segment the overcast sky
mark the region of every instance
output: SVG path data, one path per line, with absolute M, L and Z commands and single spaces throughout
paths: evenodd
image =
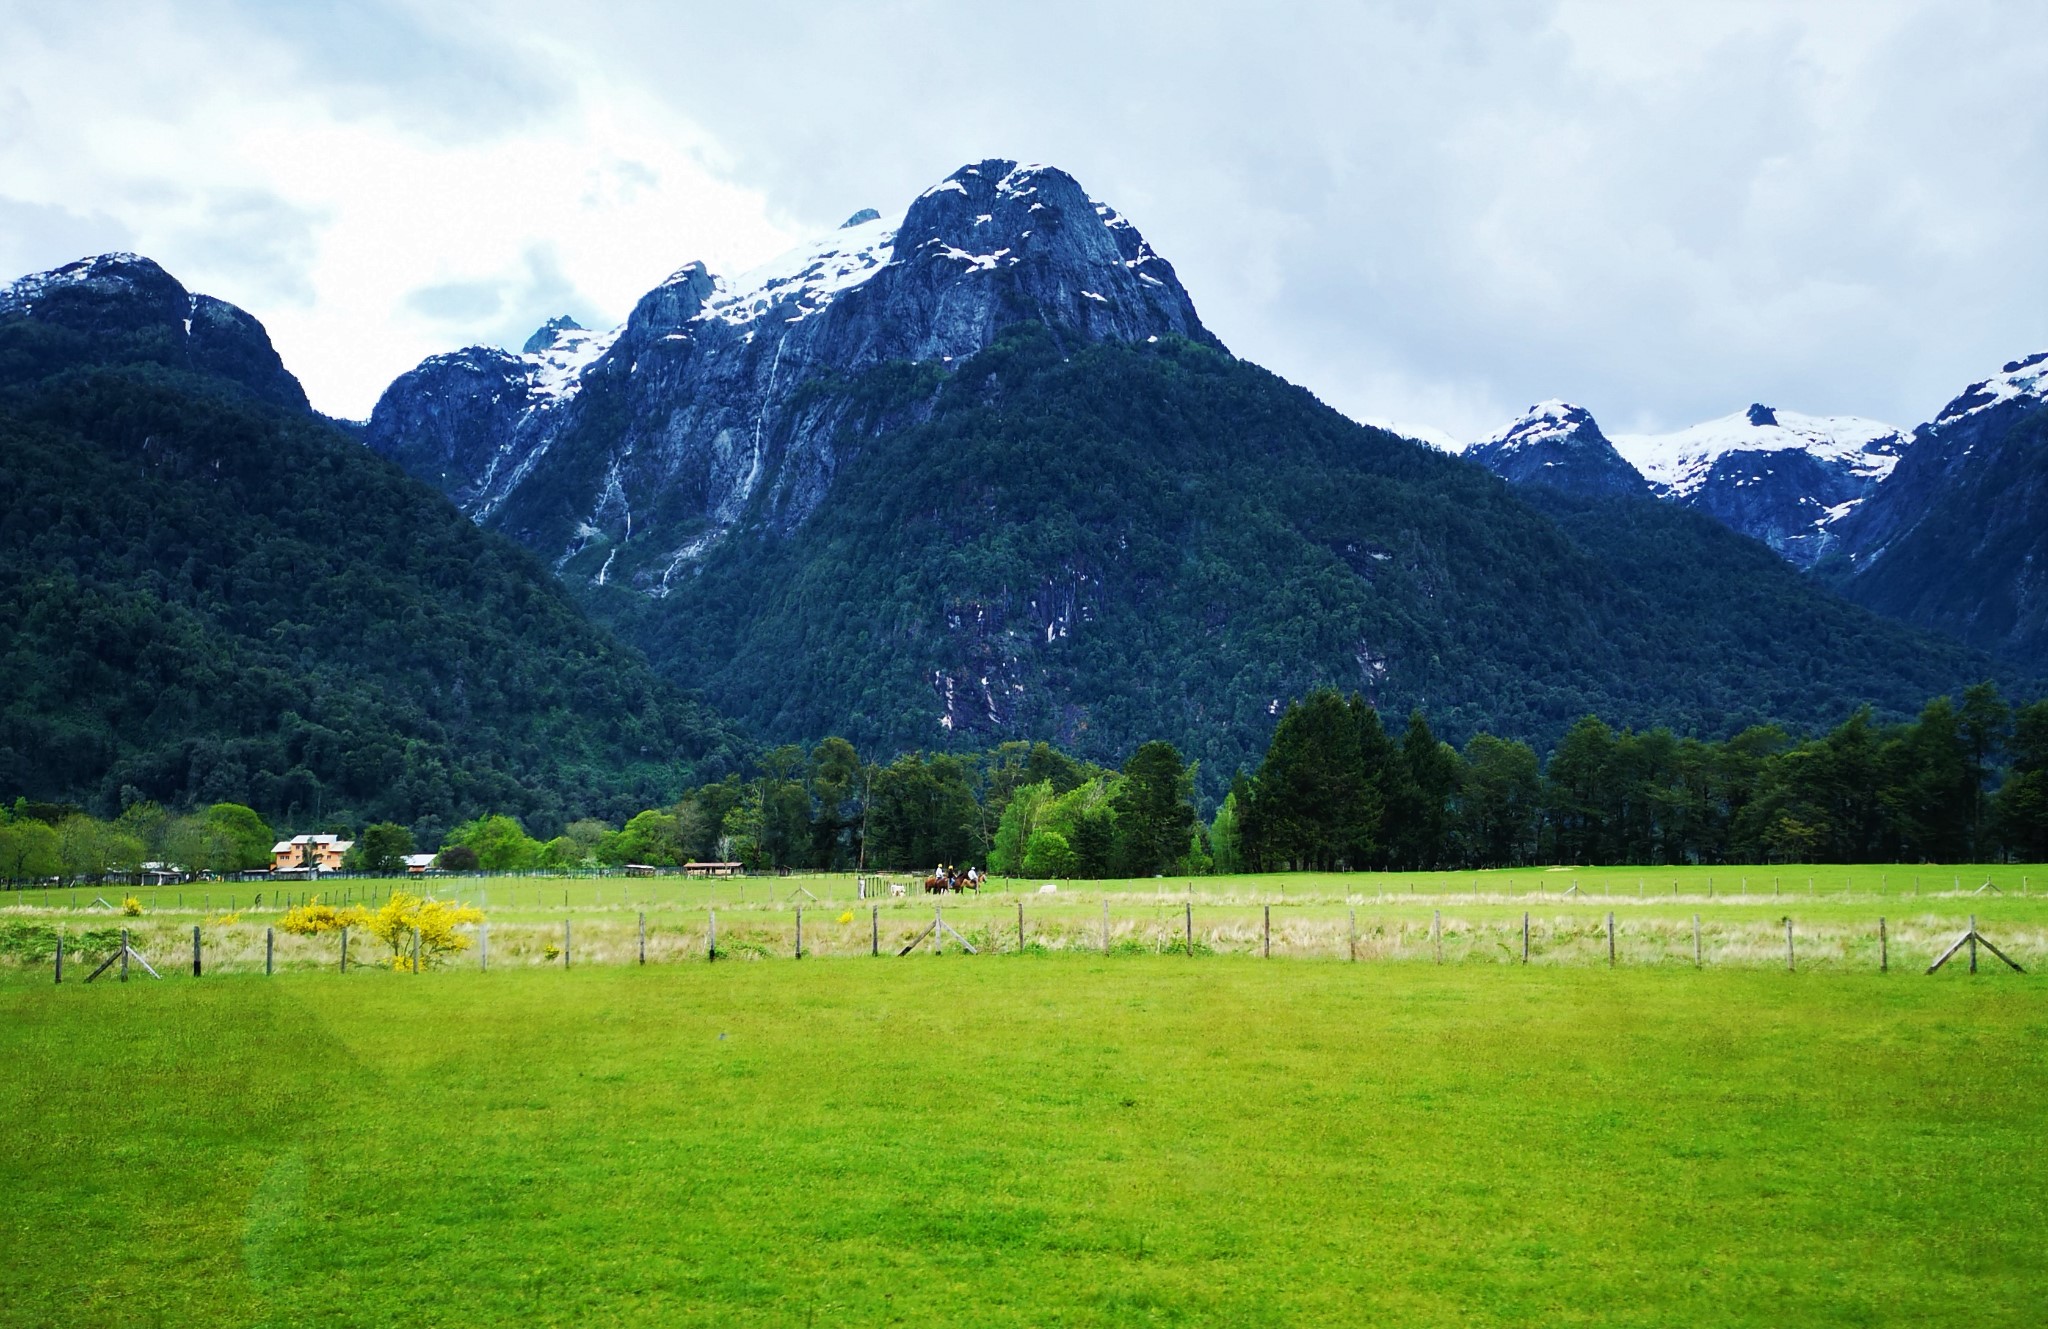
M 1971 380 L 2048 340 L 2048 26 L 2037 3 L 1275 4 L 1212 7 L 1175 0 L 992 7 L 930 2 L 544 5 L 476 3 L 0 2 L 0 268 L 7 277 L 116 247 L 149 253 L 188 284 L 256 313 L 322 410 L 362 417 L 388 381 L 427 354 L 478 341 L 514 345 L 550 314 L 608 326 L 646 289 L 691 258 L 736 272 L 868 205 L 898 216 L 913 195 L 965 162 L 996 156 L 1059 164 L 1128 216 L 1178 268 L 1207 323 L 1229 345 L 1355 415 L 1479 436 L 1543 397 L 1574 399 L 1615 432 L 1681 427 L 1751 403 L 1916 424 Z

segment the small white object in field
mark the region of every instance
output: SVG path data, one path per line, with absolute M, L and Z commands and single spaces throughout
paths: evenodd
M 890 893 L 892 897 L 899 897 L 905 895 L 905 886 L 901 883 L 891 882 L 889 886 Z
M 1039 893 L 1056 893 L 1058 887 L 1054 884 L 1049 883 L 1042 885 L 1039 889 Z

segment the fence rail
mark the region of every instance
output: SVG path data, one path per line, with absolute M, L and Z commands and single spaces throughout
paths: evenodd
M 1447 907 L 1414 910 L 1167 899 L 1116 908 L 1106 896 L 1098 912 L 1077 900 L 1036 906 L 1029 900 L 940 903 L 922 900 L 853 906 L 813 901 L 751 906 L 590 908 L 550 919 L 511 909 L 465 931 L 461 950 L 421 955 L 416 936 L 399 936 L 397 945 L 376 942 L 362 929 L 305 936 L 282 932 L 273 922 L 221 917 L 196 922 L 150 915 L 120 918 L 121 929 L 72 926 L 78 919 L 0 919 L 0 950 L 19 968 L 50 965 L 61 983 L 64 967 L 93 963 L 114 951 L 122 935 L 137 954 L 171 958 L 189 942 L 193 975 L 385 968 L 409 972 L 550 967 L 597 965 L 874 958 L 926 953 L 1114 958 L 1140 955 L 1450 965 L 1740 968 L 1887 972 L 1924 967 L 1978 925 L 1938 914 L 1798 917 L 1758 911 L 1655 913 L 1611 909 Z M 2048 922 L 2010 918 L 1985 924 L 1984 936 L 2026 970 L 2048 962 Z

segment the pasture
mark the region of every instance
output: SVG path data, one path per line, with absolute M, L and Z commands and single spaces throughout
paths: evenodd
M 0 964 L 0 1323 L 1291 1324 L 2035 1324 L 2048 1293 L 2048 907 L 2018 880 L 2003 894 L 1865 892 L 1742 897 L 1680 873 L 1678 898 L 1624 892 L 1619 868 L 1606 895 L 1592 869 L 1569 895 L 1555 873 L 1412 880 L 1409 893 L 1359 876 L 1139 882 L 945 900 L 946 917 L 983 951 L 868 959 L 874 930 L 905 939 L 932 917 L 929 899 L 853 904 L 851 879 L 787 878 L 711 884 L 659 880 L 448 882 L 491 906 L 492 970 L 472 950 L 430 974 L 334 969 L 331 938 L 279 938 L 277 977 L 262 975 L 263 909 L 161 899 L 130 927 L 165 979 L 51 984 L 47 963 Z M 1970 912 L 2030 973 L 1919 970 Z M 0 926 L 108 927 L 124 920 L 29 898 L 0 911 Z M 208 977 L 179 966 L 192 923 L 209 937 Z M 704 963 L 704 930 L 715 907 L 726 962 Z M 1877 972 L 1874 921 L 1889 919 L 1892 973 Z M 1785 916 L 1802 938 L 1796 973 L 1782 961 Z M 1521 914 L 1546 942 L 1519 963 Z M 1693 968 L 1692 915 L 1716 943 Z M 1623 942 L 1609 968 L 1603 923 L 1611 910 Z M 572 964 L 544 953 L 568 921 Z M 1174 953 L 1193 909 L 1198 953 Z M 801 904 L 808 956 L 790 959 Z M 633 963 L 644 913 L 650 963 Z M 1353 910 L 1363 949 L 1347 961 Z

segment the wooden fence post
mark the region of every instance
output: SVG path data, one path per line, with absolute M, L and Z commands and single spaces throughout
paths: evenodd
M 795 906 L 795 958 L 801 960 L 803 953 L 802 912 L 802 907 L 800 903 Z
M 1522 921 L 1522 963 L 1528 965 L 1530 956 L 1530 914 L 1525 910 Z
M 1881 973 L 1888 972 L 1888 942 L 1885 918 L 1880 915 L 1878 922 L 1880 945 L 1880 967 Z
M 1025 950 L 1025 930 L 1024 907 L 1021 900 L 1017 904 L 1017 938 L 1018 954 L 1023 954 Z
M 1969 972 L 1974 975 L 1977 971 L 1977 924 L 1976 917 L 1973 913 L 1969 918 Z M 124 961 L 124 978 L 125 976 L 125 959 Z M 125 930 L 124 932 L 124 946 L 125 944 Z
M 348 949 L 348 928 L 345 924 L 340 931 L 340 953 L 339 972 L 346 974 L 348 961 L 347 955 Z
M 1441 910 L 1433 910 L 1432 934 L 1435 962 L 1440 965 L 1443 961 L 1442 946 Z
M 128 929 L 122 928 L 120 935 L 120 981 L 125 983 L 128 975 L 129 939 Z M 1974 973 L 1974 962 L 1975 956 L 1973 947 L 1972 956 Z M 1974 930 L 1974 918 L 1972 925 Z
M 1271 950 L 1270 904 L 1264 905 L 1263 950 L 1264 958 L 1270 958 Z
M 1702 952 L 1700 918 L 1696 912 L 1693 916 L 1693 934 L 1696 968 L 1702 967 Z
M 1785 920 L 1785 929 L 1788 972 L 1796 972 L 1793 923 L 1788 915 Z
M 1349 909 L 1348 943 L 1349 947 L 1348 957 L 1351 962 L 1357 962 L 1357 944 L 1358 936 L 1357 932 L 1356 907 Z
M 1109 904 L 1105 894 L 1102 904 L 1102 937 L 1103 953 L 1107 956 L 1110 952 L 1110 917 Z
M 54 983 L 60 985 L 62 981 L 63 963 L 63 936 L 60 932 L 56 937 L 55 954 L 55 974 Z
M 488 972 L 489 948 L 488 920 L 481 922 L 479 927 L 480 951 L 480 972 Z
M 414 927 L 413 934 L 411 965 L 411 971 L 416 975 L 419 971 L 419 966 L 421 939 L 419 927 Z
M 266 927 L 265 974 L 269 976 L 274 974 L 274 928 Z
M 1606 922 L 1607 941 L 1610 967 L 1615 967 L 1616 960 L 1615 915 L 1611 911 L 1607 914 Z
M 563 961 L 565 970 L 571 966 L 571 921 L 565 917 L 564 924 Z
M 716 961 L 716 926 L 715 909 L 708 910 L 707 961 Z
M 194 925 L 192 932 L 192 973 L 195 978 L 201 977 L 202 972 L 201 930 L 199 925 Z
M 879 911 L 878 906 L 871 906 L 871 955 L 879 957 L 879 925 L 878 921 Z

